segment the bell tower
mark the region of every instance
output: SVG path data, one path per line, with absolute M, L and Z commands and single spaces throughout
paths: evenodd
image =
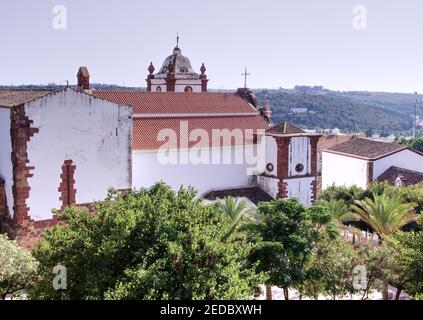
M 183 92 L 192 93 L 207 92 L 207 88 L 209 79 L 206 74 L 206 68 L 203 62 L 200 68 L 201 75 L 195 72 L 188 57 L 184 56 L 179 46 L 179 35 L 177 39 L 177 44 L 173 51 L 172 55 L 168 56 L 163 63 L 162 67 L 160 68 L 159 72 L 155 73 L 154 74 L 155 68 L 151 62 L 148 68 L 149 73 L 146 80 L 147 82 L 147 91 L 156 92 Z

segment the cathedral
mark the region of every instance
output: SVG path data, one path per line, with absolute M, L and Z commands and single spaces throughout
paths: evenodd
M 77 74 L 77 86 L 53 91 L 41 90 L 0 90 L 0 223 L 12 232 L 23 246 L 33 248 L 44 229 L 58 223 L 54 211 L 73 205 L 89 207 L 93 203 L 104 199 L 110 186 L 121 191 L 149 187 L 160 180 L 177 190 L 182 186 L 195 188 L 200 196 L 211 200 L 228 195 L 246 197 L 255 202 L 283 198 L 297 198 L 306 206 L 311 205 L 316 197 L 318 135 L 309 134 L 288 123 L 272 124 L 270 102 L 260 105 L 251 90 L 245 87 L 232 92 L 208 92 L 208 80 L 204 63 L 200 66 L 198 74 L 177 44 L 156 74 L 152 63 L 148 66 L 147 91 L 113 91 L 97 90 L 90 86 L 90 73 L 86 67 L 81 67 Z

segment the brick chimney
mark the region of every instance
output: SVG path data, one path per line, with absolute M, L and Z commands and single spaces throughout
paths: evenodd
M 90 85 L 89 81 L 90 75 L 88 71 L 87 67 L 80 67 L 77 74 L 77 85 L 78 89 L 85 90 L 89 90 Z

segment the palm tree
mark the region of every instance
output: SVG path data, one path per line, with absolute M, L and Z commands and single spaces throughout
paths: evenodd
M 336 222 L 341 225 L 347 222 L 352 221 L 357 221 L 357 218 L 354 213 L 351 212 L 348 207 L 344 200 L 340 199 L 336 200 L 320 200 L 318 204 L 324 207 L 329 211 Z
M 417 216 L 413 211 L 416 205 L 413 203 L 405 203 L 401 197 L 397 195 L 390 196 L 386 194 L 378 195 L 373 192 L 373 197 L 358 201 L 357 199 L 354 205 L 352 205 L 352 210 L 354 211 L 354 215 L 368 224 L 379 236 L 382 241 L 384 237 L 392 234 L 406 225 L 417 220 Z
M 372 194 L 373 199 L 369 198 L 360 201 L 356 200 L 352 208 L 356 216 L 368 224 L 380 237 L 380 242 L 382 242 L 385 237 L 392 234 L 406 225 L 417 220 L 417 215 L 413 212 L 412 212 L 416 205 L 413 203 L 404 203 L 402 198 L 397 195 L 388 196 L 387 194 L 378 195 L 374 193 Z M 386 301 L 388 298 L 388 281 L 384 278 L 383 285 L 383 297 Z
M 232 222 L 232 232 L 236 232 L 239 231 L 240 227 L 246 224 L 255 223 L 257 219 L 255 209 L 249 206 L 245 200 L 241 200 L 238 198 L 234 198 L 229 196 L 220 201 L 222 210 L 227 217 L 229 217 Z

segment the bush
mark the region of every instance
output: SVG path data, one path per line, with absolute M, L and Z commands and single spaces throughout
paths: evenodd
M 15 297 L 30 286 L 32 285 L 36 277 L 37 263 L 30 253 L 18 246 L 18 244 L 14 241 L 9 240 L 6 236 L 0 234 L 0 298 L 4 300 L 9 296 Z

